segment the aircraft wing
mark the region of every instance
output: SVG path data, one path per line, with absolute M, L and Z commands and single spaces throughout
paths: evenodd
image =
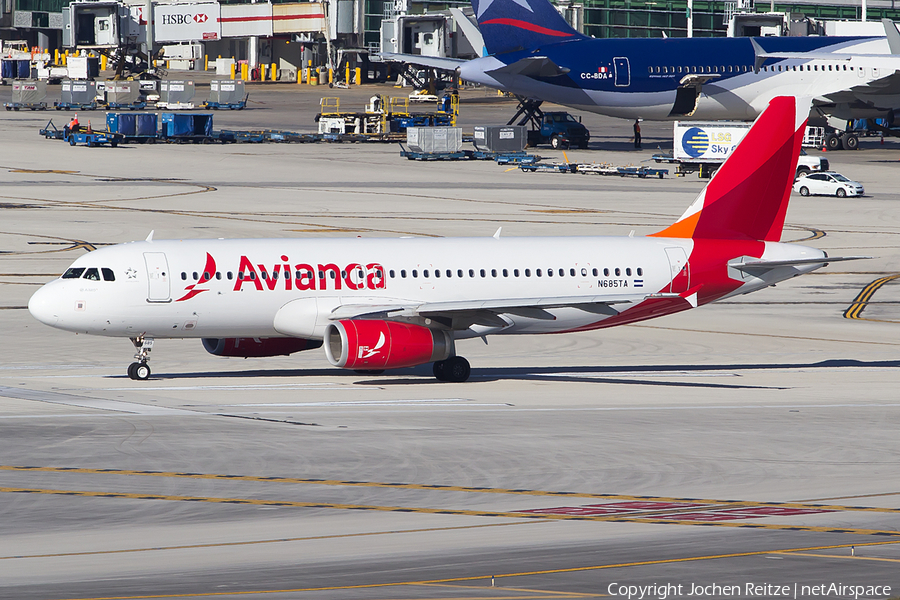
M 519 75 L 534 78 L 550 78 L 560 76 L 568 73 L 570 69 L 557 65 L 549 58 L 545 56 L 528 56 L 508 65 L 486 72 L 489 74 L 496 74 Z
M 613 297 L 609 296 L 579 296 L 559 297 L 453 301 L 428 303 L 400 302 L 396 304 L 352 304 L 342 305 L 333 310 L 329 316 L 329 320 L 337 320 L 359 318 L 382 318 L 386 319 L 418 317 L 454 319 L 491 326 L 505 326 L 506 322 L 502 321 L 497 315 L 507 313 L 531 318 L 551 320 L 556 318 L 546 309 L 570 307 L 596 314 L 614 315 L 621 311 L 612 307 L 616 305 L 635 305 L 648 298 L 666 297 L 670 295 L 655 295 L 643 293 Z M 676 294 L 671 296 L 675 298 L 680 296 Z
M 384 60 L 392 62 L 399 62 L 449 71 L 455 71 L 458 67 L 467 62 L 466 60 L 452 58 L 393 53 L 382 53 L 378 55 Z

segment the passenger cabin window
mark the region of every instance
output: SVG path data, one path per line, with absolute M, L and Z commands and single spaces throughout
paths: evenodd
M 186 272 L 182 272 L 181 275 L 182 280 L 187 280 L 187 274 Z
M 109 268 L 101 268 L 102 275 L 105 281 L 115 281 L 115 276 L 113 270 Z

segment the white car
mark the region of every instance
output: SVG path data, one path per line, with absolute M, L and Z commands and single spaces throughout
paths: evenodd
M 803 196 L 816 195 L 833 195 L 842 198 L 848 196 L 864 196 L 864 187 L 859 183 L 851 180 L 838 173 L 829 171 L 816 173 L 797 179 L 793 186 L 793 190 Z

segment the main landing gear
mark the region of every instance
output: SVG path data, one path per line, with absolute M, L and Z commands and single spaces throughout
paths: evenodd
M 136 351 L 134 357 L 137 362 L 131 363 L 128 367 L 127 372 L 129 377 L 133 380 L 145 380 L 149 378 L 151 370 L 148 364 L 150 352 L 153 346 L 153 339 L 141 336 L 131 339 Z
M 433 363 L 433 371 L 435 378 L 440 381 L 453 382 L 464 382 L 469 378 L 471 370 L 469 363 L 466 359 L 460 356 L 454 356 L 447 359 Z

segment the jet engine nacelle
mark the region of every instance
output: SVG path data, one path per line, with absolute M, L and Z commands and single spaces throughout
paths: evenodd
M 408 367 L 446 359 L 452 355 L 453 339 L 449 332 L 406 323 L 375 320 L 343 320 L 327 325 L 324 336 L 326 356 L 332 365 L 346 369 L 376 370 Z
M 202 338 L 203 347 L 210 353 L 218 356 L 235 357 L 261 357 L 282 356 L 305 350 L 317 348 L 322 345 L 322 341 L 297 338 Z

